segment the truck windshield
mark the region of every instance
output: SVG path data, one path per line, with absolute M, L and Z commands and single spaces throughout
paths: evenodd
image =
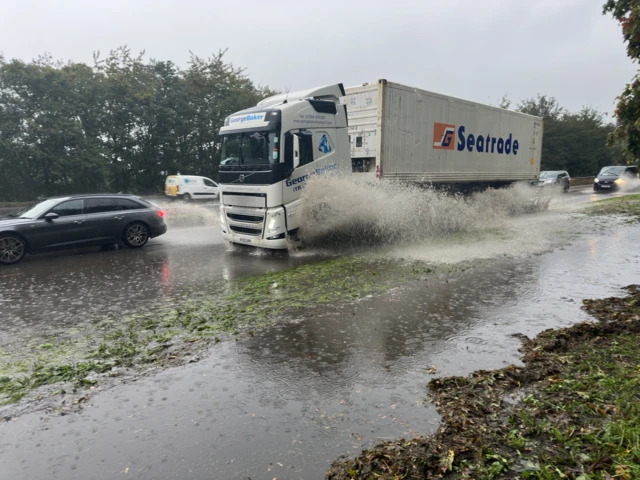
M 241 133 L 225 135 L 223 140 L 221 165 L 261 165 L 279 163 L 279 158 L 278 137 L 275 132 L 249 132 L 245 133 Z

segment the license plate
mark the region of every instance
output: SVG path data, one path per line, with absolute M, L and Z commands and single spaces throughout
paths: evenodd
M 610 188 L 610 185 L 601 185 L 601 188 Z
M 246 243 L 251 244 L 252 242 L 252 240 L 251 239 L 239 238 L 238 241 L 242 243 Z

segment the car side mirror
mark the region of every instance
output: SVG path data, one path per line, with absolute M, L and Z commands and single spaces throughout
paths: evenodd
M 48 212 L 44 217 L 45 220 L 47 221 L 51 221 L 59 218 L 59 216 L 58 214 L 53 212 Z

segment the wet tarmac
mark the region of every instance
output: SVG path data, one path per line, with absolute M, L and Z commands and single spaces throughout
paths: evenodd
M 77 327 L 108 316 L 120 316 L 168 301 L 175 295 L 189 288 L 206 282 L 268 272 L 316 260 L 314 255 L 289 256 L 285 254 L 254 251 L 241 247 L 230 247 L 222 238 L 218 227 L 173 228 L 164 236 L 152 239 L 143 249 L 135 250 L 122 246 L 110 251 L 103 251 L 99 248 L 88 248 L 34 256 L 15 266 L 0 268 L 0 309 L 2 316 L 0 348 L 37 332 L 38 336 L 54 335 L 62 329 Z
M 88 322 L 105 315 L 121 315 L 166 301 L 179 292 L 192 286 L 222 278 L 229 280 L 242 276 L 268 272 L 318 260 L 327 255 L 305 252 L 293 255 L 250 250 L 240 247 L 231 247 L 224 242 L 218 226 L 207 227 L 200 226 L 188 228 L 170 228 L 168 233 L 152 240 L 142 250 L 131 250 L 123 246 L 107 252 L 92 248 L 58 252 L 29 257 L 21 264 L 9 267 L 0 267 L 0 310 L 2 314 L 2 333 L 0 340 L 0 348 L 37 330 L 41 336 L 48 328 L 52 333 L 61 328 L 76 327 L 79 321 Z M 611 197 L 617 194 L 594 194 L 590 189 L 580 188 L 555 199 L 551 209 L 569 210 L 591 200 Z M 193 207 L 193 216 L 200 218 L 200 211 L 208 211 L 211 206 Z
M 377 440 L 431 433 L 439 420 L 426 398 L 426 383 L 434 376 L 458 375 L 518 362 L 516 332 L 532 336 L 541 330 L 590 319 L 580 308 L 582 298 L 619 294 L 618 287 L 637 282 L 640 258 L 635 247 L 640 240 L 640 227 L 623 225 L 596 233 L 585 233 L 568 245 L 538 256 L 495 258 L 467 271 L 431 278 L 335 309 L 305 313 L 305 317 L 212 348 L 210 356 L 195 364 L 173 369 L 95 395 L 82 413 L 63 417 L 28 413 L 0 426 L 0 479 L 105 479 L 120 478 L 171 479 L 258 479 L 321 478 L 332 460 L 340 454 L 354 454 Z M 124 276 L 111 280 L 124 293 L 129 288 L 141 290 L 139 302 L 150 301 L 184 282 L 284 268 L 292 262 L 313 261 L 313 257 L 263 258 L 243 251 L 230 253 L 210 229 L 199 229 L 201 237 L 176 235 L 143 252 L 116 251 L 44 258 L 24 265 L 35 288 L 67 263 L 84 269 L 84 280 L 70 281 L 72 291 L 93 287 L 116 261 L 120 269 L 141 273 L 135 283 Z M 579 192 L 564 197 L 551 209 L 568 209 L 592 198 L 590 192 Z M 58 298 L 56 306 L 70 314 L 84 308 Z M 163 262 L 153 258 L 168 259 L 170 281 L 163 283 Z M 16 320 L 36 324 L 34 312 L 26 321 L 16 309 Z M 106 259 L 103 273 L 94 266 L 99 258 Z M 10 277 L 3 271 L 2 299 Z M 83 298 L 92 298 L 97 289 L 83 292 Z M 39 296 L 34 292 L 31 297 L 36 309 Z M 51 296 L 63 297 L 64 289 Z

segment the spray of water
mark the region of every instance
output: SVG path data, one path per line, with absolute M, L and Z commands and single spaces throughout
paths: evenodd
M 636 177 L 631 177 L 629 178 L 625 178 L 621 179 L 621 182 L 619 186 L 619 191 L 622 193 L 636 193 L 640 192 L 640 179 Z
M 488 190 L 471 196 L 454 195 L 433 189 L 390 182 L 365 182 L 353 176 L 334 176 L 330 177 L 316 177 L 310 180 L 303 197 L 302 222 L 299 235 L 304 245 L 319 247 L 354 247 L 370 244 L 406 244 L 454 233 L 488 230 L 499 227 L 506 218 L 547 209 L 551 198 L 556 194 L 555 190 L 534 188 L 523 184 L 517 184 L 505 189 Z
M 204 226 L 209 226 L 214 227 L 219 226 L 219 212 L 217 204 L 201 203 L 186 203 L 179 201 L 163 201 L 157 202 L 156 200 L 155 204 L 162 208 L 166 215 L 165 220 L 169 228 L 186 228 Z

